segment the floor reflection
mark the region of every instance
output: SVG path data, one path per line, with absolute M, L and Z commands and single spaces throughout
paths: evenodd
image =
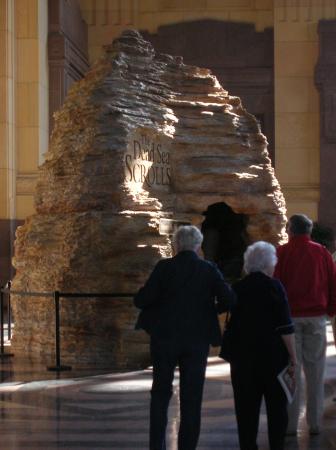
M 23 449 L 28 450 L 75 449 L 86 450 L 111 449 L 148 450 L 148 412 L 151 370 L 123 373 L 101 373 L 89 371 L 64 372 L 59 374 L 46 371 L 45 367 L 15 358 L 3 360 L 0 364 L 0 418 L 1 434 L 0 449 L 7 450 Z M 202 430 L 198 450 L 222 449 L 233 450 L 239 448 L 238 444 L 229 368 L 227 364 L 215 357 L 209 359 L 204 397 Z M 321 435 L 311 438 L 307 432 L 303 408 L 298 437 L 287 438 L 286 449 L 309 450 L 336 449 L 336 402 L 332 401 L 336 394 L 336 365 L 335 346 L 329 345 L 327 362 L 324 429 Z M 168 450 L 177 450 L 175 445 L 178 426 L 179 413 L 178 400 L 178 373 L 174 387 L 174 394 L 171 405 L 168 432 Z M 261 417 L 259 438 L 260 450 L 268 449 L 265 412 Z

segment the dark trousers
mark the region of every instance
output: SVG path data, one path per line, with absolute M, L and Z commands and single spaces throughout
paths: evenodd
M 276 372 L 272 373 L 268 367 L 261 367 L 247 368 L 242 365 L 231 364 L 231 376 L 234 393 L 235 410 L 237 421 L 240 446 L 240 450 L 257 450 L 257 436 L 258 432 L 260 411 L 262 399 L 264 397 L 266 408 L 268 427 L 268 437 L 271 450 L 283 450 L 286 430 L 288 421 L 287 408 L 287 400 L 284 392 L 279 382 L 276 377 Z
M 174 371 L 177 365 L 179 366 L 180 378 L 180 424 L 178 438 L 178 450 L 195 450 L 197 445 L 200 431 L 202 396 L 209 345 L 202 343 L 186 343 L 174 341 L 161 341 L 151 338 L 151 355 L 153 367 L 153 381 L 151 393 L 150 416 L 150 450 L 166 450 L 165 438 L 168 416 L 168 408 L 170 399 L 172 395 L 172 385 L 174 377 Z

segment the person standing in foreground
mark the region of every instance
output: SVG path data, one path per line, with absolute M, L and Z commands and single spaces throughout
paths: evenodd
M 217 314 L 228 310 L 235 304 L 235 295 L 215 265 L 198 257 L 197 253 L 200 249 L 203 237 L 200 231 L 194 226 L 181 226 L 173 236 L 173 245 L 177 254 L 172 258 L 164 259 L 158 262 L 145 285 L 134 298 L 134 303 L 141 311 L 136 328 L 144 328 L 150 335 L 150 348 L 153 367 L 153 381 L 151 393 L 150 416 L 150 450 L 166 450 L 165 439 L 168 407 L 171 396 L 175 367 L 179 365 L 180 379 L 180 411 L 181 417 L 178 438 L 178 450 L 196 450 L 200 429 L 202 396 L 209 345 L 220 345 L 221 333 Z
M 306 379 L 306 391 L 307 397 L 306 418 L 309 429 L 311 435 L 320 434 L 324 400 L 324 375 L 326 352 L 326 315 L 333 317 L 336 313 L 336 274 L 335 265 L 330 254 L 326 248 L 310 239 L 313 223 L 306 215 L 298 214 L 292 216 L 289 220 L 288 227 L 289 243 L 278 247 L 278 261 L 274 276 L 278 278 L 286 288 L 292 317 L 294 322 L 298 363 L 296 371 L 297 391 L 293 402 L 289 408 L 289 422 L 287 432 L 288 436 L 297 434 L 300 401 L 301 365 L 303 367 Z
M 238 427 L 240 450 L 258 450 L 257 440 L 261 403 L 264 396 L 266 407 L 270 450 L 283 450 L 286 430 L 288 421 L 287 410 L 287 399 L 284 391 L 277 377 L 288 365 L 288 374 L 294 378 L 296 360 L 294 330 L 293 324 L 289 312 L 289 308 L 285 291 L 281 283 L 272 277 L 277 258 L 275 246 L 262 240 L 249 246 L 244 254 L 244 270 L 247 276 L 232 286 L 237 296 L 237 304 L 232 313 L 227 329 L 230 333 L 231 353 L 229 357 L 236 415 Z M 226 333 L 224 333 L 222 346 L 220 355 L 225 359 L 224 345 L 227 350 L 230 342 L 225 343 Z

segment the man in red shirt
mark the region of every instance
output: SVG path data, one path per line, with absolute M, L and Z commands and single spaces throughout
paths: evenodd
M 286 288 L 295 330 L 298 364 L 296 369 L 297 391 L 293 402 L 289 407 L 289 421 L 287 434 L 292 435 L 297 433 L 300 399 L 301 375 L 301 366 L 304 370 L 307 390 L 306 418 L 309 429 L 311 435 L 320 434 L 323 411 L 324 395 L 324 375 L 326 351 L 326 316 L 334 317 L 336 313 L 336 268 L 331 255 L 326 248 L 310 239 L 313 223 L 308 217 L 302 214 L 291 216 L 288 223 L 289 243 L 278 247 L 278 261 L 275 271 L 274 276 L 280 280 Z

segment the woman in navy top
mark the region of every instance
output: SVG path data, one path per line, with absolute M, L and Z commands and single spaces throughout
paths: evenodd
M 277 378 L 278 374 L 289 364 L 291 374 L 294 378 L 294 367 L 296 363 L 296 357 L 294 339 L 294 330 L 289 311 L 286 293 L 280 282 L 272 278 L 275 265 L 277 261 L 276 250 L 272 244 L 261 241 L 248 247 L 244 255 L 244 269 L 247 276 L 233 286 L 237 296 L 237 304 L 231 316 L 230 326 L 234 342 L 232 358 L 230 358 L 232 383 L 234 392 L 235 409 L 238 427 L 240 446 L 242 450 L 258 450 L 257 439 L 261 403 L 263 397 L 266 405 L 270 450 L 282 450 L 288 421 L 287 412 L 287 398 Z

